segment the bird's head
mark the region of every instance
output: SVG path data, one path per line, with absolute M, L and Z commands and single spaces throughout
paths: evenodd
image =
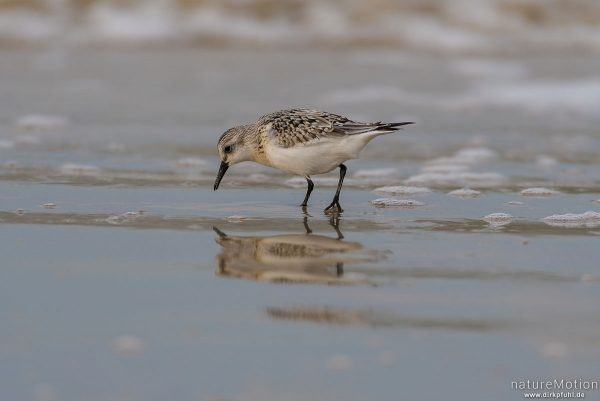
M 252 153 L 246 138 L 251 127 L 249 124 L 232 128 L 226 131 L 219 139 L 217 147 L 221 161 L 221 163 L 214 186 L 214 190 L 217 190 L 221 180 L 230 166 L 245 161 L 252 160 Z

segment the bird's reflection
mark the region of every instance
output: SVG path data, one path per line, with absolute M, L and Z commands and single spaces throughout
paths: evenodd
M 217 275 L 242 278 L 261 281 L 293 283 L 354 284 L 367 284 L 368 280 L 361 276 L 344 274 L 344 264 L 363 262 L 375 259 L 375 255 L 364 249 L 361 243 L 343 240 L 338 218 L 333 218 L 329 221 L 337 237 L 312 234 L 306 215 L 303 219 L 304 233 L 267 236 L 229 236 L 217 228 L 212 227 L 217 234 L 216 241 L 224 248 L 217 256 Z
M 266 312 L 268 316 L 275 320 L 302 321 L 311 323 L 344 326 L 387 327 L 404 327 L 418 329 L 453 331 L 473 331 L 477 332 L 494 331 L 505 329 L 510 326 L 509 322 L 498 319 L 442 316 L 438 317 L 414 315 L 416 316 L 397 315 L 385 309 L 362 309 L 331 307 L 320 307 L 267 307 Z

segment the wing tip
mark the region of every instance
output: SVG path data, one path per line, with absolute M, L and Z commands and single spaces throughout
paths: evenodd
M 415 124 L 415 122 L 399 122 L 395 123 L 389 123 L 388 126 L 392 128 L 398 127 L 406 125 Z
M 390 123 L 384 124 L 378 129 L 389 130 L 388 132 L 392 132 L 403 129 L 400 127 L 407 125 L 415 124 L 415 122 L 399 122 L 395 123 Z

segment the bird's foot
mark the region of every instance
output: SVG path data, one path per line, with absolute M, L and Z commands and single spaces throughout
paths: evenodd
M 334 199 L 330 205 L 326 208 L 324 210 L 325 214 L 333 214 L 333 215 L 342 213 L 343 211 L 339 202 L 339 200 L 335 199 Z

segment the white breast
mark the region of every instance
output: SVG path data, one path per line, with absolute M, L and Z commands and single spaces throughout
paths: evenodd
M 352 136 L 323 138 L 313 141 L 308 144 L 287 148 L 271 145 L 266 145 L 265 150 L 266 156 L 272 166 L 286 172 L 303 176 L 321 174 L 332 171 L 345 161 L 348 160 L 358 158 L 359 153 L 370 140 L 374 136 L 360 135 L 350 135 Z

